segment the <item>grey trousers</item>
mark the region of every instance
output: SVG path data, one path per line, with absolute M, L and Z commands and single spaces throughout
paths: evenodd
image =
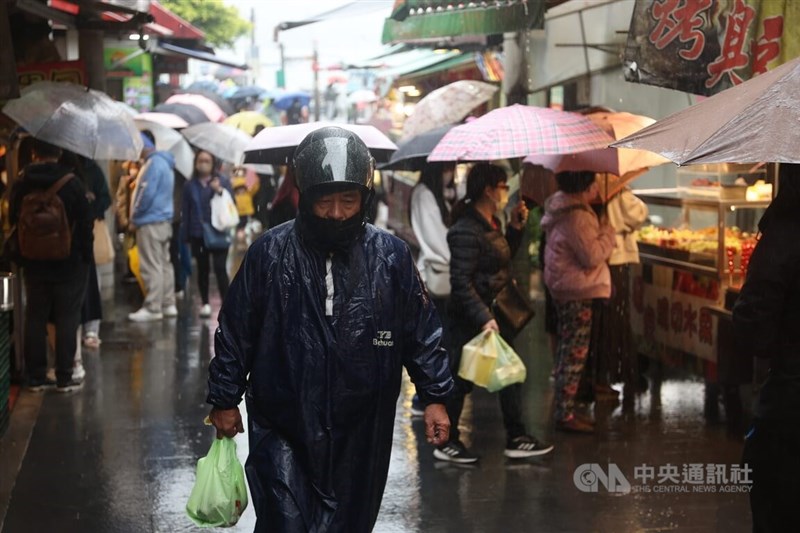
M 141 275 L 145 286 L 146 294 L 143 307 L 154 313 L 161 313 L 164 308 L 175 304 L 174 276 L 173 267 L 170 259 L 169 248 L 172 231 L 171 220 L 142 226 L 136 230 L 136 242 L 139 250 L 140 268 Z

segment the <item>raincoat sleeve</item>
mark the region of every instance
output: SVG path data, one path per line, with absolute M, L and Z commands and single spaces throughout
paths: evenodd
M 407 284 L 407 299 L 405 307 L 403 332 L 405 336 L 403 362 L 423 404 L 444 403 L 453 387 L 453 382 L 446 350 L 441 346 L 442 326 L 435 307 L 423 287 L 422 281 L 410 253 L 406 252 L 403 257 L 403 274 Z
M 262 311 L 259 305 L 259 295 L 264 295 L 264 288 L 259 286 L 259 280 L 264 278 L 259 274 L 262 264 L 261 248 L 255 244 L 249 249 L 237 274 L 232 282 L 219 315 L 219 325 L 215 334 L 215 356 L 209 364 L 209 371 L 207 403 L 219 409 L 231 409 L 239 404 L 246 389 L 259 330 L 260 319 Z
M 477 236 L 469 231 L 453 226 L 448 233 L 448 242 L 451 252 L 450 272 L 451 290 L 451 303 L 459 308 L 462 314 L 476 327 L 480 327 L 494 318 L 490 308 L 484 303 L 476 289 L 474 282 L 480 251 L 480 244 Z
M 733 309 L 733 319 L 738 342 L 755 357 L 769 358 L 777 340 L 783 323 L 782 317 L 785 306 L 790 304 L 786 300 L 787 295 L 791 294 L 798 270 L 800 270 L 800 258 L 797 253 L 788 254 L 787 241 L 775 232 L 764 233 L 753 253 L 745 283 Z

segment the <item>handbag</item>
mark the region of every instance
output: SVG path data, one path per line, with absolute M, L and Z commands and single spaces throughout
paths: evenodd
M 451 292 L 450 277 L 450 272 L 449 265 L 441 263 L 431 262 L 429 261 L 425 263 L 425 283 L 428 290 L 433 296 L 440 297 L 445 297 L 449 296 Z
M 227 250 L 231 244 L 231 238 L 229 234 L 230 233 L 219 231 L 212 226 L 210 222 L 202 222 L 203 232 L 203 239 L 205 248 L 209 250 Z
M 535 316 L 535 312 L 531 306 L 527 299 L 517 286 L 515 280 L 511 279 L 503 288 L 494 299 L 492 307 L 501 332 L 506 339 L 512 339 L 518 335 L 528 322 Z
M 100 265 L 111 263 L 114 259 L 115 253 L 110 234 L 105 220 L 99 219 L 94 221 L 93 235 L 94 235 L 93 245 L 95 264 Z

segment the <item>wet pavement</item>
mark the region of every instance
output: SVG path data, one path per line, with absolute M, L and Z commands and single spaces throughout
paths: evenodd
M 555 444 L 555 451 L 539 459 L 510 461 L 502 455 L 505 439 L 497 398 L 481 389 L 472 394 L 463 414 L 464 440 L 483 458 L 477 466 L 461 467 L 435 461 L 430 446 L 424 442 L 422 420 L 410 418 L 411 385 L 407 383 L 398 404 L 389 479 L 375 532 L 639 532 L 643 531 L 750 532 L 748 494 L 722 491 L 747 489 L 746 483 L 709 478 L 711 469 L 730 477 L 738 464 L 742 445 L 742 436 L 704 418 L 704 384 L 692 378 L 657 380 L 625 411 L 617 401 L 596 404 L 598 433 L 591 436 L 554 433 L 550 421 L 552 386 L 549 380 L 551 362 L 540 318 L 518 340 L 518 349 L 529 369 L 525 391 L 526 421 L 532 434 Z M 132 324 L 125 319 L 139 301 L 132 286 L 117 285 L 112 300 L 106 302 L 101 349 L 84 353 L 87 381 L 83 391 L 66 395 L 23 392 L 12 416 L 12 429 L 0 442 L 0 521 L 3 533 L 78 532 L 172 532 L 197 530 L 185 515 L 184 507 L 193 483 L 196 460 L 207 452 L 214 430 L 204 426 L 206 373 L 215 322 L 197 319 L 198 301 L 189 294 L 178 318 L 152 324 Z M 609 490 L 601 483 L 611 464 L 616 465 L 631 487 L 620 492 Z M 252 531 L 256 519 L 250 506 L 237 526 L 228 531 Z M 586 492 L 576 488 L 575 469 L 589 462 L 603 467 L 576 477 Z M 241 460 L 247 455 L 247 439 L 243 435 L 236 439 Z M 655 476 L 645 486 L 640 474 Z M 212 286 L 212 308 L 218 309 Z

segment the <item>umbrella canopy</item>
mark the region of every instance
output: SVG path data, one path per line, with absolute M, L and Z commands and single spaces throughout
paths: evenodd
M 439 127 L 419 135 L 414 136 L 398 145 L 398 149 L 392 155 L 388 163 L 381 166 L 381 170 L 405 170 L 412 171 L 421 170 L 426 163 L 426 159 L 433 149 L 439 143 L 446 133 L 450 131 L 455 125 L 450 125 Z
M 172 104 L 162 103 L 157 105 L 154 109 L 155 112 L 172 114 L 176 115 L 185 121 L 190 125 L 192 125 L 210 121 L 202 110 L 192 105 L 182 104 Z
M 309 93 L 301 91 L 295 91 L 293 92 L 286 92 L 275 96 L 272 102 L 272 106 L 281 110 L 288 110 L 295 99 L 299 100 L 301 105 L 306 106 L 310 104 L 311 96 Z
M 377 101 L 377 96 L 374 91 L 366 89 L 361 89 L 353 92 L 349 94 L 347 98 L 349 103 L 353 104 L 358 103 L 369 103 Z
M 124 103 L 125 102 L 116 101 L 117 106 L 122 109 L 126 112 L 135 117 L 139 112 L 138 110 L 128 104 Z
M 192 89 L 188 89 L 182 92 L 186 94 L 194 94 L 202 96 L 212 101 L 227 115 L 234 114 L 236 111 L 231 103 L 218 92 L 200 89 L 190 90 Z
M 166 101 L 167 104 L 182 104 L 191 105 L 198 108 L 207 116 L 209 121 L 214 122 L 221 122 L 226 118 L 227 114 L 212 100 L 202 95 L 185 93 L 171 95 Z
M 189 123 L 177 115 L 170 113 L 152 112 L 138 113 L 134 118 L 135 119 L 157 123 L 168 128 L 179 129 L 189 126 Z
M 800 104 L 797 97 L 800 92 L 800 58 L 791 61 L 661 120 L 650 126 L 613 144 L 612 146 L 648 150 L 658 153 L 678 164 L 785 162 L 800 163 L 800 154 L 795 133 L 800 122 Z
M 404 137 L 409 137 L 420 134 L 440 126 L 456 123 L 461 121 L 470 111 L 491 99 L 498 90 L 497 86 L 482 82 L 469 80 L 460 80 L 437 89 L 427 95 L 416 104 L 413 112 L 406 120 L 403 127 Z
M 255 134 L 255 130 L 257 126 L 262 126 L 265 128 L 273 126 L 273 122 L 260 112 L 254 111 L 243 111 L 228 117 L 223 123 L 236 127 L 251 136 Z
M 70 83 L 42 81 L 23 89 L 21 97 L 10 101 L 3 107 L 3 111 L 29 133 L 37 138 L 91 159 L 138 159 L 143 146 L 141 138 L 132 116 L 122 110 L 116 102 L 103 93 Z
M 538 154 L 527 157 L 523 162 L 544 167 L 555 173 L 571 170 L 578 171 L 588 170 L 607 174 L 602 181 L 602 189 L 607 199 L 620 191 L 628 183 L 652 167 L 667 163 L 668 159 L 649 151 L 610 147 L 569 154 L 556 155 L 552 154 Z M 649 117 L 622 112 L 597 112 L 585 115 L 616 139 L 621 139 L 654 123 L 655 119 Z
M 207 122 L 190 126 L 181 132 L 190 144 L 209 153 L 222 160 L 236 164 L 241 163 L 244 151 L 253 137 L 232 126 L 224 124 Z
M 389 138 L 373 126 L 338 123 L 317 122 L 275 127 L 262 130 L 250 143 L 245 150 L 245 163 L 252 163 L 287 164 L 292 157 L 298 144 L 311 132 L 324 127 L 333 126 L 344 128 L 358 135 L 364 142 L 377 162 L 387 162 L 391 154 L 398 148 Z
M 136 126 L 141 131 L 148 130 L 154 135 L 156 149 L 160 151 L 167 151 L 173 154 L 175 158 L 175 169 L 185 177 L 190 177 L 193 171 L 194 153 L 191 147 L 185 138 L 178 132 L 171 128 L 155 122 L 139 119 L 135 119 Z
M 216 81 L 208 80 L 200 80 L 194 82 L 187 87 L 186 91 L 190 92 L 202 91 L 218 93 L 221 85 Z
M 267 92 L 265 89 L 251 84 L 250 86 L 234 87 L 230 93 L 225 95 L 226 98 L 233 100 L 238 100 L 250 98 L 258 99 L 263 94 Z
M 615 139 L 585 116 L 553 109 L 515 104 L 511 106 L 500 108 L 472 121 L 452 128 L 430 154 L 428 161 L 487 161 L 510 158 L 525 157 L 532 154 L 560 154 L 577 152 L 605 147 Z

